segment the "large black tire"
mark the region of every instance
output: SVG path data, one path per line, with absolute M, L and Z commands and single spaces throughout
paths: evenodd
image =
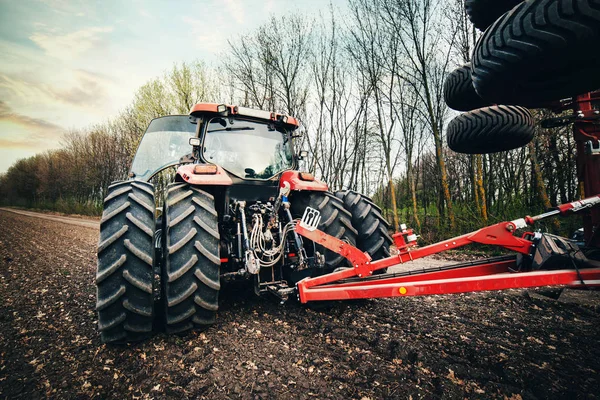
M 336 191 L 336 197 L 342 199 L 346 208 L 352 215 L 352 224 L 358 234 L 357 239 L 357 247 L 361 250 L 368 253 L 373 260 L 379 260 L 390 256 L 390 245 L 394 242 L 389 234 L 389 224 L 381 214 L 381 209 L 367 197 L 352 190 Z
M 483 108 L 461 114 L 450 122 L 447 129 L 447 141 L 450 148 L 455 152 L 471 154 L 482 154 L 500 152 L 515 149 L 525 145 L 532 140 L 534 133 L 534 120 L 530 112 L 525 108 L 517 106 L 504 106 L 500 105 Z
M 357 233 L 352 225 L 350 213 L 346 210 L 342 201 L 329 192 L 293 192 L 290 197 L 291 205 L 291 213 L 294 218 L 301 218 L 307 206 L 319 210 L 321 214 L 321 220 L 319 224 L 318 229 L 332 236 L 345 241 L 355 246 Z M 319 245 L 316 245 L 316 250 L 325 256 L 325 272 L 329 272 L 338 267 L 347 265 L 344 257 Z M 309 242 L 305 238 L 304 242 Z
M 153 258 L 154 254 L 153 237 L 155 229 L 155 214 L 154 191 L 152 184 L 139 181 L 126 181 L 112 184 L 108 189 L 108 195 L 104 201 L 104 209 L 100 226 L 100 237 L 98 247 L 97 276 L 96 274 L 98 322 L 102 343 L 122 343 L 141 340 L 146 338 L 152 333 L 154 311 L 153 286 Z
M 218 296 L 220 288 L 220 269 L 218 217 L 214 204 L 213 196 L 197 188 L 184 183 L 176 183 L 168 186 L 163 211 L 165 231 L 163 237 L 165 262 L 162 271 L 162 281 L 165 330 L 169 333 L 181 333 L 192 329 L 205 330 L 214 323 L 218 306 Z
M 484 31 L 498 19 L 503 14 L 522 2 L 524 0 L 465 0 L 465 10 L 469 18 L 475 27 L 482 31 Z
M 540 107 L 545 103 L 577 95 L 600 88 L 600 53 L 598 49 L 600 41 L 600 0 L 529 0 L 519 5 L 504 15 L 486 31 L 476 45 L 472 62 L 472 78 L 476 92 L 483 98 L 491 102 L 501 104 L 516 104 L 532 107 Z
M 491 105 L 490 103 L 484 100 L 476 93 L 471 80 L 471 67 L 469 63 L 460 67 L 451 72 L 446 78 L 444 85 L 444 98 L 447 105 L 451 108 L 458 111 L 468 111 Z

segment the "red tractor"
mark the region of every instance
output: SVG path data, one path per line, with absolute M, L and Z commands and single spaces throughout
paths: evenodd
M 306 277 L 320 276 L 350 266 L 343 256 L 301 236 L 294 230 L 296 222 L 308 207 L 319 212 L 318 230 L 367 252 L 374 260 L 388 257 L 391 238 L 379 208 L 366 197 L 353 191 L 330 193 L 325 183 L 315 179 L 312 174 L 298 171 L 298 162 L 305 155 L 294 148 L 298 121 L 290 116 L 226 105 L 200 103 L 193 107 L 189 116 L 167 116 L 153 120 L 145 133 L 134 158 L 128 180 L 112 184 L 105 200 L 98 251 L 97 290 L 97 312 L 102 341 L 106 343 L 134 341 L 147 337 L 154 330 L 163 328 L 170 333 L 206 328 L 215 321 L 221 284 L 230 280 L 247 280 L 253 284 L 257 294 L 272 293 L 284 301 L 294 290 L 294 284 Z M 148 182 L 165 171 L 177 167 L 176 174 L 164 191 L 163 209 L 155 207 L 155 186 Z

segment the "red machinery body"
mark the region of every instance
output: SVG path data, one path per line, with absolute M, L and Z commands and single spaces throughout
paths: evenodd
M 600 193 L 600 91 L 579 95 L 572 104 L 576 119 L 574 125 L 574 135 L 577 145 L 577 169 L 579 181 L 583 183 L 585 196 L 590 196 L 596 193 Z M 593 210 L 589 219 L 584 219 L 584 236 L 586 243 L 590 246 L 600 247 L 600 209 Z
M 517 257 L 503 257 L 430 270 L 373 276 L 372 272 L 473 243 L 496 245 L 516 252 L 528 257 L 533 257 L 536 244 L 533 233 L 526 233 L 521 237 L 515 236 L 515 232 L 542 219 L 558 215 L 564 215 L 592 208 L 598 209 L 600 202 L 600 194 L 582 200 L 562 205 L 549 212 L 539 215 L 496 224 L 471 233 L 420 248 L 414 248 L 417 239 L 409 229 L 393 236 L 399 254 L 372 262 L 370 256 L 351 245 L 317 230 L 303 222 L 297 224 L 295 229 L 301 235 L 345 257 L 354 267 L 313 278 L 304 279 L 297 284 L 300 302 L 388 297 L 398 297 L 455 293 L 557 285 L 584 286 L 600 286 L 600 262 L 589 262 L 597 267 L 589 269 L 571 269 L 547 270 L 521 270 Z

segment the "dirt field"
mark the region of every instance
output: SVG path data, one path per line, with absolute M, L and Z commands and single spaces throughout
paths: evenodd
M 327 311 L 312 310 L 293 303 L 282 306 L 268 298 L 259 299 L 240 287 L 223 290 L 217 324 L 207 332 L 183 337 L 158 335 L 143 343 L 126 347 L 108 347 L 100 343 L 96 328 L 94 275 L 97 229 L 0 211 L 0 398 L 208 398 L 331 398 L 338 399 L 415 398 L 503 398 L 516 399 L 597 398 L 600 394 L 600 314 L 582 306 L 529 297 L 521 291 L 339 303 Z

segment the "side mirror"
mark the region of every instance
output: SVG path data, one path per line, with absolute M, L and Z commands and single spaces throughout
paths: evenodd
M 297 160 L 302 160 L 306 158 L 307 156 L 308 158 L 308 151 L 304 150 L 302 151 L 300 151 L 297 157 L 299 159 Z

